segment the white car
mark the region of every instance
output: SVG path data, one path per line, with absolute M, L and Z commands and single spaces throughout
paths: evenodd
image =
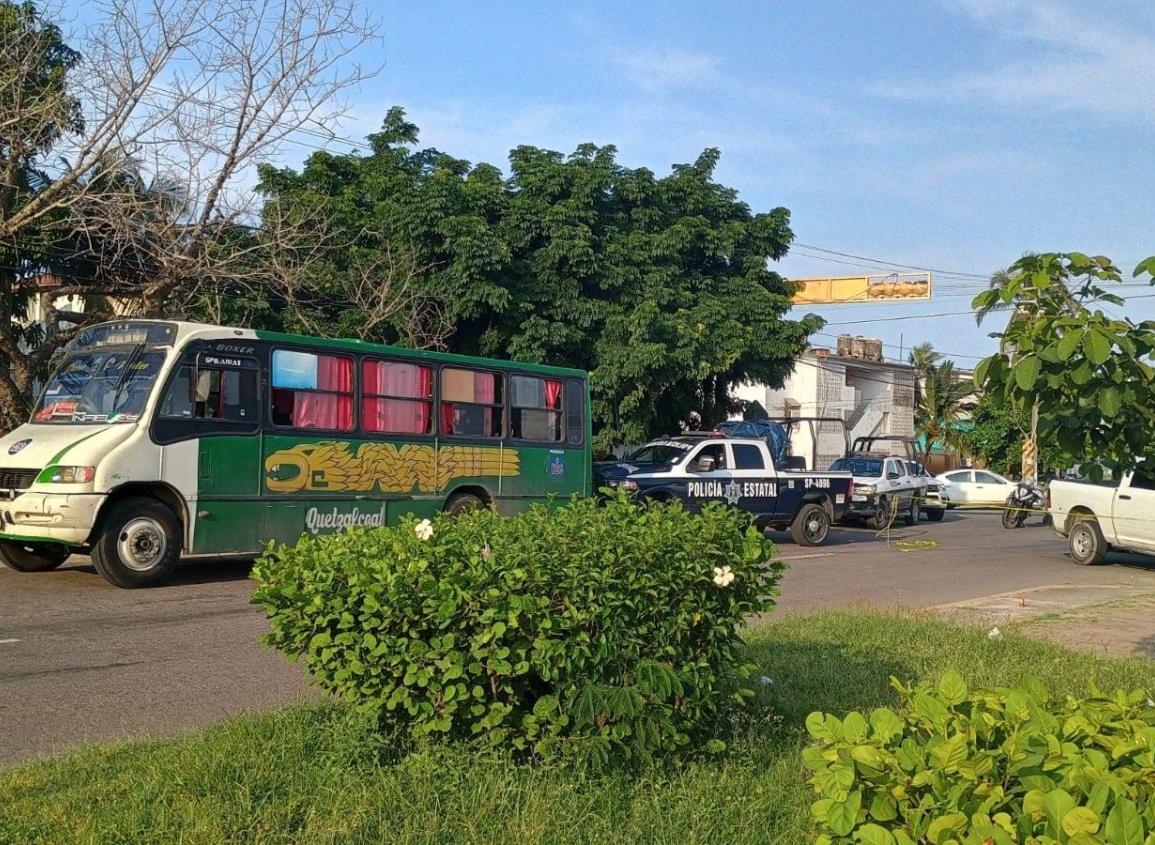
M 973 469 L 961 469 L 944 473 L 937 476 L 943 487 L 943 494 L 953 507 L 1001 507 L 1016 487 L 1015 483 L 989 470 Z
M 950 507 L 950 501 L 944 490 L 944 484 L 937 478 L 931 475 L 922 464 L 915 461 L 908 461 L 907 464 L 912 478 L 924 485 L 922 492 L 921 505 L 922 512 L 927 515 L 928 519 L 935 522 L 942 520 L 946 509 Z

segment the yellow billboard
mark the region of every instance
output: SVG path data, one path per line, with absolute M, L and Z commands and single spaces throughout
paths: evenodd
M 811 277 L 791 280 L 800 285 L 792 300 L 796 304 L 824 304 L 931 300 L 931 272 L 886 274 L 846 277 Z

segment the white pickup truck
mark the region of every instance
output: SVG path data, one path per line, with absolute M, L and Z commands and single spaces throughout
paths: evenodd
M 1071 557 L 1077 564 L 1090 565 L 1102 563 L 1110 549 L 1155 555 L 1155 467 L 1143 466 L 1124 477 L 1121 482 L 1100 484 L 1058 480 L 1049 484 L 1050 510 L 1056 532 L 1067 538 Z

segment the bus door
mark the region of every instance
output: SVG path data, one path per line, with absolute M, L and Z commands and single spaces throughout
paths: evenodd
M 188 504 L 190 549 L 194 553 L 246 553 L 261 549 L 260 528 L 262 524 L 260 416 L 260 367 L 250 348 L 211 343 L 188 350 L 171 378 L 154 427 L 154 439 L 162 445 L 162 479 L 180 492 Z

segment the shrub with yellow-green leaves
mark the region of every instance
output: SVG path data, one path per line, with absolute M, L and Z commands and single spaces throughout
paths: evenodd
M 969 689 L 959 674 L 949 673 L 937 687 L 922 685 L 909 688 L 892 679 L 901 700 L 897 709 L 879 708 L 870 713 L 851 712 L 842 717 L 814 712 L 805 723 L 816 743 L 803 752 L 818 799 L 812 807 L 821 843 L 866 843 L 870 845 L 911 845 L 915 843 L 975 845 L 1155 845 L 1155 706 L 1144 690 L 1106 695 L 1092 687 L 1089 697 L 1056 700 L 1035 681 L 1016 688 Z

